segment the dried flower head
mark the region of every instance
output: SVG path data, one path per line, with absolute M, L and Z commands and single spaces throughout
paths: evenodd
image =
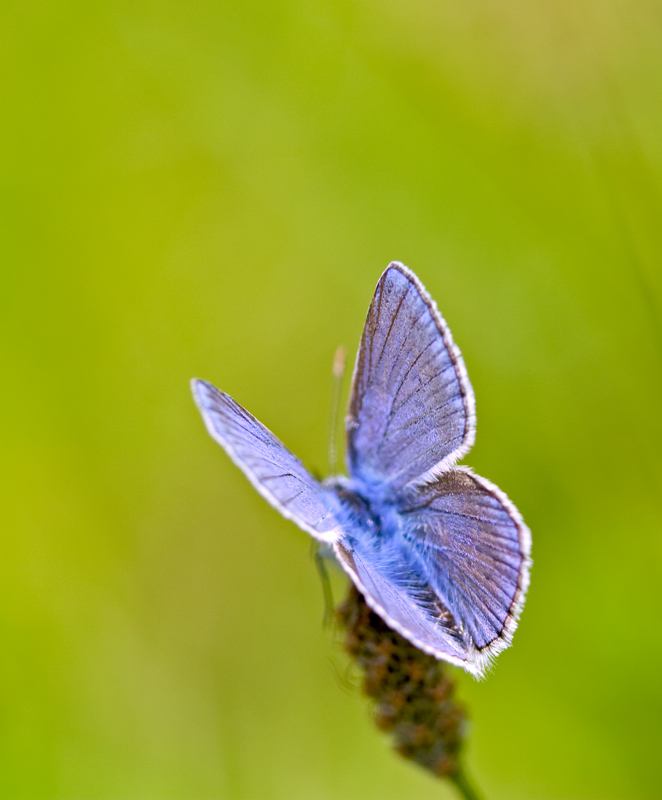
M 351 584 L 346 598 L 336 609 L 337 620 L 345 630 L 345 648 L 364 673 L 363 691 L 375 701 L 374 720 L 379 729 L 391 733 L 396 751 L 439 777 L 447 777 L 454 781 L 465 797 L 475 797 L 462 772 L 459 757 L 466 729 L 465 708 L 454 699 L 455 684 L 445 664 L 422 652 L 392 629 L 369 608 L 359 591 Z

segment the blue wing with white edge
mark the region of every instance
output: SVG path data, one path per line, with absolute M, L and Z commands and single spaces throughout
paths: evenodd
M 429 484 L 418 488 L 402 501 L 399 513 L 412 546 L 420 555 L 425 566 L 428 583 L 455 619 L 461 620 L 479 661 L 488 660 L 510 644 L 528 588 L 530 564 L 530 533 L 517 509 L 504 493 L 492 483 L 464 468 L 456 468 L 442 474 Z
M 392 262 L 378 282 L 368 313 L 355 364 L 347 425 L 349 471 L 351 476 L 372 484 L 392 487 L 397 493 L 410 483 L 424 483 L 450 466 L 467 453 L 474 441 L 475 417 L 473 393 L 461 355 L 433 300 L 413 272 L 398 262 Z
M 205 381 L 192 380 L 193 394 L 209 433 L 225 450 L 234 463 L 242 470 L 259 493 L 286 517 L 317 539 L 326 542 L 334 542 L 340 534 L 337 512 L 338 501 L 333 493 L 325 489 L 308 472 L 297 458 L 259 421 L 229 396 Z

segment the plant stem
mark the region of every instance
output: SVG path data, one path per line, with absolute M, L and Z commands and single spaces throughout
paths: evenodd
M 454 784 L 459 793 L 464 800 L 482 800 L 482 796 L 478 793 L 469 780 L 464 770 L 460 769 L 448 778 Z

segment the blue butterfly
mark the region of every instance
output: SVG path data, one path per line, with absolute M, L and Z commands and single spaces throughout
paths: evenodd
M 346 425 L 348 477 L 335 476 L 319 483 L 266 427 L 228 395 L 206 382 L 193 380 L 193 393 L 208 430 L 255 487 L 280 512 L 318 540 L 327 543 L 371 608 L 391 627 L 423 651 L 481 677 L 495 656 L 510 644 L 522 608 L 529 579 L 530 533 L 517 509 L 498 487 L 455 463 L 468 452 L 475 440 L 475 401 L 464 362 L 437 307 L 415 274 L 399 262 L 392 262 L 380 278 L 369 309 L 356 360 Z

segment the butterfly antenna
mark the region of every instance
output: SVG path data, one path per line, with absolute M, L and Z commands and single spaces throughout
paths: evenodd
M 343 377 L 344 377 L 347 352 L 343 346 L 339 346 L 335 353 L 333 363 L 333 391 L 330 427 L 329 452 L 329 459 L 330 475 L 337 475 L 337 434 L 338 416 Z

